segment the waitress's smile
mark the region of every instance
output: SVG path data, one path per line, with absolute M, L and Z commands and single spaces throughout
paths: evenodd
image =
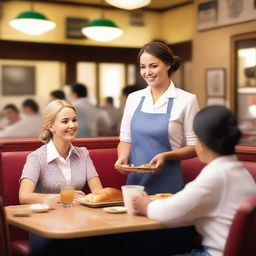
M 149 86 L 160 86 L 168 84 L 169 86 L 169 79 L 168 74 L 167 72 L 170 67 L 170 66 L 154 56 L 146 52 L 145 52 L 141 55 L 140 60 L 140 71 L 141 75 L 146 82 L 147 82 Z

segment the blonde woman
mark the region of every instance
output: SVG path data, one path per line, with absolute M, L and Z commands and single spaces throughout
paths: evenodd
M 39 137 L 41 141 L 45 144 L 35 151 L 28 155 L 20 180 L 19 200 L 21 204 L 39 203 L 43 202 L 43 198 L 49 194 L 59 194 L 61 184 L 70 181 L 74 184 L 76 196 L 81 196 L 83 188 L 87 182 L 92 193 L 102 188 L 102 185 L 89 154 L 87 149 L 83 147 L 76 147 L 72 145 L 71 141 L 75 138 L 78 127 L 76 115 L 76 109 L 68 102 L 61 100 L 56 100 L 49 103 L 46 108 L 43 118 L 43 128 Z M 31 246 L 38 255 L 51 255 L 52 251 L 47 249 L 54 247 L 51 245 L 54 240 L 42 238 L 30 233 L 30 238 Z M 54 241 L 59 243 L 59 240 Z

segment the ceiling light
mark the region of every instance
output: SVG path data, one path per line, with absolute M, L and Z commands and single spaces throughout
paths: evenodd
M 47 18 L 44 14 L 31 10 L 31 11 L 24 12 L 20 13 L 17 17 L 9 22 L 9 23 L 11 27 L 24 33 L 30 35 L 41 35 L 55 28 L 56 24 L 48 19 Z
M 150 4 L 151 0 L 104 0 L 109 4 L 119 8 L 124 9 L 130 10 L 140 8 L 145 6 L 149 4 Z
M 86 27 L 82 28 L 82 33 L 88 37 L 89 38 L 96 41 L 105 42 L 111 41 L 119 37 L 123 34 L 123 30 L 118 27 L 113 21 L 107 19 L 101 18 L 103 19 L 97 19 L 90 22 Z

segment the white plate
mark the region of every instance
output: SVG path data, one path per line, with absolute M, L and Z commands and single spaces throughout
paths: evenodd
M 21 217 L 25 217 L 30 216 L 30 215 L 32 211 L 30 207 L 28 206 L 22 205 L 18 205 L 20 206 L 10 206 L 11 211 L 14 216 Z
M 39 213 L 48 212 L 49 208 L 50 209 L 48 205 L 44 204 L 32 204 L 30 207 L 33 213 L 34 212 Z
M 122 206 L 115 206 L 113 207 L 107 207 L 103 208 L 104 211 L 108 213 L 118 214 L 121 213 L 125 213 L 127 211 L 126 207 Z

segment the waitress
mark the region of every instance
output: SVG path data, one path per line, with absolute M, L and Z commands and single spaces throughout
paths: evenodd
M 130 173 L 127 179 L 127 184 L 140 185 L 145 186 L 145 190 L 150 194 L 161 193 L 175 193 L 182 189 L 184 185 L 181 169 L 180 160 L 191 158 L 196 155 L 194 146 L 195 142 L 195 136 L 192 125 L 194 117 L 199 109 L 196 97 L 195 95 L 175 87 L 174 83 L 170 79 L 171 75 L 179 68 L 181 61 L 179 57 L 174 55 L 169 47 L 164 43 L 157 41 L 153 41 L 143 46 L 138 55 L 138 60 L 140 67 L 140 74 L 148 85 L 145 89 L 140 90 L 130 94 L 127 100 L 121 125 L 120 142 L 118 146 L 118 158 L 116 166 L 130 163 L 136 165 L 148 163 L 160 169 L 158 172 L 152 174 Z

